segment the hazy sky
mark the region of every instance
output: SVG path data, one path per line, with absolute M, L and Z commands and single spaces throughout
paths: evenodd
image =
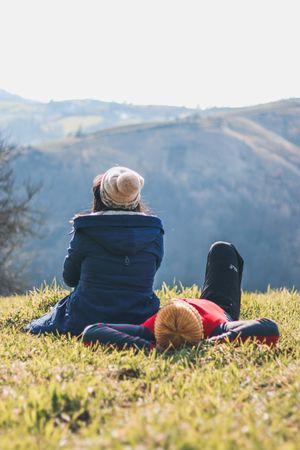
M 283 98 L 300 97 L 300 0 L 0 0 L 0 88 L 30 98 L 47 101 L 51 99 L 86 98 L 142 104 L 197 105 L 201 107 L 229 105 L 235 106 L 255 104 Z

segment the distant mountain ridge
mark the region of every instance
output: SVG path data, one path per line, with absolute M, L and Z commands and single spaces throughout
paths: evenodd
M 200 284 L 204 274 L 205 258 L 210 244 L 216 240 L 226 240 L 236 244 L 245 259 L 244 289 L 253 290 L 265 290 L 269 283 L 272 287 L 287 286 L 300 288 L 300 108 L 300 99 L 292 99 L 255 107 L 232 109 L 198 114 L 194 113 L 186 117 L 104 129 L 87 135 L 70 136 L 59 140 L 25 148 L 20 159 L 15 164 L 20 178 L 26 176 L 43 182 L 43 188 L 36 199 L 36 206 L 44 209 L 45 223 L 41 231 L 44 238 L 28 244 L 27 249 L 35 251 L 29 275 L 34 285 L 44 279 L 51 280 L 55 274 L 60 280 L 62 263 L 69 238 L 70 225 L 68 221 L 76 212 L 88 209 L 91 203 L 91 182 L 94 176 L 115 164 L 126 165 L 142 173 L 145 178 L 144 199 L 164 221 L 166 246 L 165 258 L 157 278 L 157 286 L 163 281 L 172 283 L 174 277 L 187 285 L 196 282 Z
M 2 89 L 0 89 L 0 101 L 13 101 L 22 103 L 33 102 L 32 100 L 26 99 L 18 95 L 14 94 L 11 93 Z
M 45 103 L 24 99 L 19 96 L 0 90 L 0 132 L 13 139 L 17 145 L 31 145 L 50 140 L 63 138 L 69 135 L 75 135 L 79 136 L 114 126 L 156 120 L 169 120 L 179 117 L 183 117 L 197 110 L 182 107 L 160 106 L 139 106 L 123 103 L 107 102 L 95 100 L 80 100 L 52 101 Z

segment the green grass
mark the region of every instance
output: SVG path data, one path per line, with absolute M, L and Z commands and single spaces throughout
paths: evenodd
M 183 450 L 202 449 L 273 449 L 288 450 L 299 449 L 300 411 L 300 293 L 283 290 L 269 290 L 266 294 L 243 293 L 242 318 L 268 317 L 278 321 L 282 335 L 279 346 L 274 350 L 251 343 L 236 347 L 226 344 L 215 347 L 203 343 L 196 349 L 183 349 L 171 355 L 130 351 L 118 351 L 107 348 L 90 349 L 74 338 L 48 336 L 36 337 L 19 332 L 24 324 L 48 310 L 51 305 L 66 293 L 58 287 L 54 286 L 33 292 L 26 296 L 0 299 L 0 430 L 0 450 L 19 449 L 41 450 L 62 449 L 179 449 Z M 159 294 L 164 301 L 176 295 L 190 297 L 198 295 L 198 288 L 183 289 L 163 287 Z

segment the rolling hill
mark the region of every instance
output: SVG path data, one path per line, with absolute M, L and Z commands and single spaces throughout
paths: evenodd
M 158 106 L 138 106 L 124 103 L 106 102 L 94 100 L 80 100 L 52 101 L 45 103 L 25 99 L 19 96 L 0 90 L 0 132 L 12 139 L 18 145 L 30 145 L 49 140 L 58 139 L 74 135 L 81 136 L 86 133 L 93 132 L 113 126 L 137 123 L 152 120 L 168 120 L 177 117 L 184 117 L 195 110 L 182 107 Z
M 300 100 L 293 99 L 254 107 L 209 112 L 171 120 L 116 127 L 81 136 L 72 136 L 55 141 L 25 148 L 16 164 L 17 176 L 43 182 L 43 187 L 36 199 L 36 206 L 44 211 L 44 223 L 40 231 L 41 238 L 28 243 L 27 250 L 32 252 L 32 263 L 28 274 L 31 284 L 37 284 L 44 279 L 51 280 L 55 274 L 60 280 L 61 267 L 68 243 L 70 227 L 69 220 L 76 212 L 88 209 L 91 203 L 90 185 L 93 177 L 115 164 L 125 165 L 141 172 L 145 178 L 144 198 L 154 213 L 161 217 L 165 225 L 166 252 L 164 261 L 157 278 L 157 286 L 163 281 L 171 284 L 174 278 L 184 284 L 200 283 L 203 279 L 206 255 L 210 244 L 216 240 L 231 240 L 239 249 L 245 260 L 244 288 L 251 290 L 264 290 L 270 283 L 272 287 L 287 286 L 300 288 L 300 205 L 299 201 L 300 183 Z

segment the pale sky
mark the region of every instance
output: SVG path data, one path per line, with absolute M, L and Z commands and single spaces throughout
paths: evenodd
M 77 98 L 89 98 L 138 104 L 160 104 L 208 107 L 215 106 L 241 106 L 267 102 L 283 98 L 300 97 L 300 0 L 0 0 L 0 88 L 25 97 L 44 101 Z

